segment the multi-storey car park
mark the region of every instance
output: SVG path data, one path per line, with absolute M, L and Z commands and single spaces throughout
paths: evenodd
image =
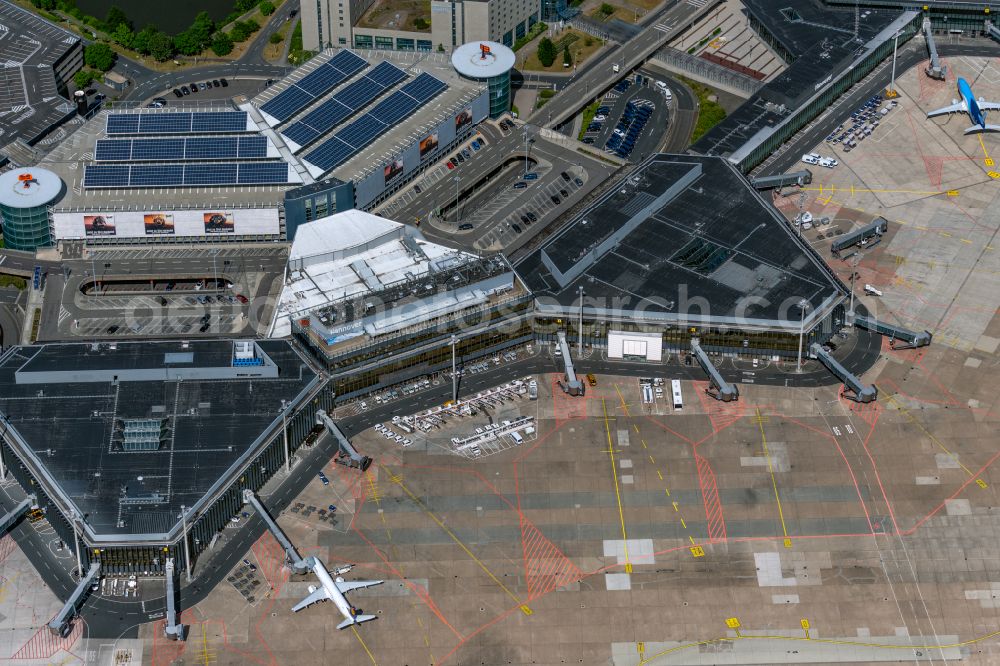
M 316 409 L 329 409 L 334 399 L 324 382 L 286 341 L 216 341 L 46 345 L 10 348 L 0 359 L 0 424 L 3 430 L 2 462 L 27 492 L 32 492 L 56 532 L 69 545 L 79 533 L 83 545 L 78 551 L 82 571 L 97 560 L 106 573 L 162 574 L 167 557 L 183 568 L 203 551 L 243 505 L 242 490 L 257 490 L 294 454 L 314 426 Z
M 65 182 L 66 196 L 51 208 L 51 235 L 40 247 L 60 241 L 81 241 L 89 245 L 218 241 L 271 241 L 292 238 L 298 225 L 337 211 L 373 207 L 474 132 L 490 111 L 488 86 L 462 77 L 441 54 L 379 54 L 367 59 L 345 48 L 323 52 L 254 99 L 192 111 L 181 109 L 116 109 L 98 114 L 48 155 L 43 164 Z
M 73 76 L 83 65 L 83 43 L 77 36 L 44 20 L 7 0 L 0 0 L 0 51 L 3 55 L 4 66 L 0 71 L 0 120 L 4 129 L 0 132 L 0 167 L 9 162 L 23 166 L 34 164 L 37 156 L 33 147 L 61 125 L 76 117 L 76 108 L 67 98 L 67 87 Z

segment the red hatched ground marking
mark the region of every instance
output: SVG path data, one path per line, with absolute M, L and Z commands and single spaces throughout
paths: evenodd
M 850 411 L 867 423 L 873 429 L 878 419 L 883 408 L 877 401 L 866 403 L 859 403 L 848 399 L 844 397 L 843 392 L 837 397 L 847 408 Z
M 151 655 L 151 666 L 172 666 L 185 650 L 186 642 L 167 639 L 164 634 L 166 623 L 165 619 L 155 621 L 153 629 L 153 637 Z M 188 634 L 190 636 L 192 632 L 192 628 L 189 625 Z
M 709 382 L 694 381 L 693 385 L 702 407 L 712 424 L 714 432 L 717 433 L 736 422 L 746 414 L 746 410 L 742 402 L 734 401 L 728 403 L 716 400 L 705 392 L 710 386 Z
M 49 659 L 61 651 L 68 651 L 79 639 L 82 634 L 84 623 L 82 619 L 76 618 L 73 622 L 70 634 L 64 638 L 52 634 L 47 625 L 42 627 L 12 656 L 10 660 L 28 660 Z
M 271 588 L 277 590 L 287 580 L 288 572 L 285 568 L 285 554 L 270 532 L 266 532 L 252 545 L 251 549 L 259 563 L 262 576 L 267 580 Z
M 9 533 L 0 540 L 0 563 L 2 563 L 13 551 L 16 547 L 16 542 Z
M 535 599 L 559 588 L 582 579 L 584 574 L 522 514 L 520 518 L 521 531 L 529 599 Z
M 721 502 L 719 496 L 716 479 L 713 471 L 707 460 L 695 451 L 694 455 L 697 466 L 699 481 L 706 512 L 707 529 L 709 538 L 711 542 L 725 541 L 727 536 L 726 529 Z
M 557 382 L 559 381 L 559 376 L 553 375 L 551 380 L 552 388 L 554 417 L 557 422 L 571 420 L 587 418 L 587 407 L 586 398 L 582 396 L 574 397 L 564 393 Z

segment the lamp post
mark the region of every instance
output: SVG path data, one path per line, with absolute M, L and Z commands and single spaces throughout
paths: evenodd
M 584 303 L 583 299 L 584 295 L 584 290 L 582 286 L 578 286 L 579 301 L 578 328 L 578 356 L 582 357 L 583 353 L 583 311 Z
M 801 373 L 803 345 L 804 331 L 804 318 L 806 310 L 809 304 L 808 300 L 802 299 L 796 304 L 800 309 L 800 328 L 798 346 L 796 373 Z
M 857 271 L 856 271 L 861 259 L 860 254 L 855 254 L 852 258 L 851 267 L 851 283 L 850 306 L 848 314 L 852 322 L 855 314 L 854 306 L 855 296 L 855 283 L 857 275 Z
M 288 435 L 287 426 L 287 401 L 282 399 L 281 404 L 282 421 L 283 431 L 284 449 L 285 457 L 285 471 L 290 473 L 290 456 Z
M 182 505 L 181 508 L 182 530 L 182 535 L 184 546 L 186 566 L 186 579 L 188 583 L 191 583 L 192 578 L 191 571 L 192 565 L 190 555 L 188 540 L 188 534 L 186 518 L 187 510 L 186 506 Z
M 457 402 L 457 386 L 456 363 L 456 345 L 458 341 L 458 337 L 452 334 L 450 342 L 452 353 L 452 382 L 453 386 L 452 397 L 452 403 Z
M 459 209 L 459 185 L 461 180 L 460 176 L 455 176 L 453 179 L 455 183 L 455 222 L 457 226 L 460 222 Z
M 74 533 L 74 542 L 77 566 L 77 572 L 82 580 L 82 562 L 80 553 L 77 521 L 80 517 L 77 511 L 74 509 L 71 515 Z

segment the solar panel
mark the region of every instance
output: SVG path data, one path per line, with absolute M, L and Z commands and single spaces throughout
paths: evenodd
M 265 136 L 259 135 L 251 135 L 249 136 L 242 136 L 238 137 L 238 158 L 243 159 L 259 159 L 267 157 L 268 144 L 268 140 Z
M 133 187 L 154 186 L 167 186 L 183 184 L 183 165 L 175 164 L 155 164 L 151 165 L 132 165 L 129 186 Z
M 371 143 L 389 127 L 393 126 L 435 97 L 448 86 L 429 74 L 423 73 L 379 103 L 369 112 L 361 116 L 305 155 L 305 160 L 327 172 L 348 160 L 359 151 Z
M 186 133 L 191 131 L 191 114 L 187 113 L 161 113 L 153 114 L 141 114 L 140 119 L 139 133 L 146 134 L 181 133 Z
M 275 184 L 288 182 L 288 165 L 283 162 L 262 162 L 258 163 L 238 163 L 238 169 L 237 184 Z
M 367 105 L 388 88 L 406 78 L 405 72 L 389 62 L 382 62 L 367 74 L 348 85 L 283 131 L 284 135 L 301 146 L 306 145 L 320 135 L 325 133 Z
M 85 169 L 84 183 L 84 187 L 91 188 L 122 187 L 128 187 L 130 166 L 126 165 L 87 165 Z
M 283 122 L 309 104 L 316 97 L 293 85 L 264 104 L 260 107 L 261 111 L 273 117 L 279 122 Z
M 136 133 L 138 131 L 140 114 L 109 114 L 107 118 L 106 132 L 108 135 Z
M 132 139 L 132 160 L 155 161 L 178 161 L 184 159 L 185 149 L 185 138 L 168 138 L 164 139 Z
M 178 164 L 96 165 L 87 165 L 84 178 L 84 188 L 170 187 L 185 186 L 206 186 L 248 184 L 283 184 L 289 182 L 289 166 L 286 162 L 274 160 L 255 162 L 223 162 Z
M 290 118 L 313 101 L 363 69 L 367 64 L 366 60 L 347 50 L 342 50 L 327 62 L 321 65 L 270 100 L 261 106 L 261 110 L 274 118 L 280 123 Z
M 131 148 L 132 144 L 131 140 L 101 139 L 96 142 L 95 153 L 95 161 L 128 161 L 131 156 Z
M 184 166 L 183 183 L 188 186 L 207 185 L 223 185 L 236 183 L 238 165 L 234 163 L 225 163 L 221 164 L 188 164 Z
M 192 113 L 191 131 L 197 133 L 220 133 L 247 132 L 247 113 L 242 111 L 227 111 L 225 112 L 198 112 Z
M 238 137 L 231 136 L 229 137 L 192 138 L 186 139 L 185 159 L 192 160 L 207 160 L 234 159 L 238 157 Z

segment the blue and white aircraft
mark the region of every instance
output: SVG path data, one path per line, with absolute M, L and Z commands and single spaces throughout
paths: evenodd
M 1000 125 L 991 125 L 986 123 L 986 111 L 995 110 L 1000 110 L 1000 103 L 988 102 L 983 99 L 976 100 L 968 83 L 964 78 L 959 78 L 957 84 L 961 100 L 953 100 L 952 105 L 932 111 L 927 114 L 927 118 L 948 114 L 961 112 L 966 113 L 975 124 L 964 131 L 966 135 L 974 133 L 992 131 L 1000 132 Z
M 298 612 L 315 603 L 328 600 L 332 601 L 345 619 L 336 626 L 339 630 L 347 627 L 376 619 L 376 615 L 364 614 L 346 600 L 345 594 L 352 590 L 361 589 L 381 584 L 381 580 L 358 581 L 348 582 L 343 579 L 341 575 L 351 570 L 350 564 L 332 571 L 337 578 L 331 577 L 323 562 L 316 557 L 311 557 L 306 559 L 321 584 L 319 587 L 311 585 L 308 588 L 310 594 L 290 610 Z

